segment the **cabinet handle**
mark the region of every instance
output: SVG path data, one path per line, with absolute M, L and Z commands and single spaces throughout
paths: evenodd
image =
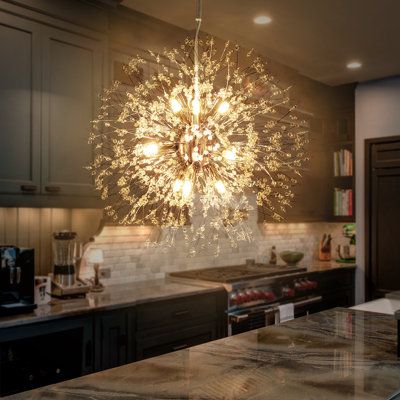
M 172 347 L 173 351 L 181 350 L 187 348 L 188 346 L 188 344 L 184 344 L 180 345 L 177 345 Z
M 185 309 L 186 310 L 182 310 L 174 312 L 173 315 L 176 317 L 180 317 L 188 314 L 189 312 L 189 310 Z
M 28 192 L 35 192 L 37 190 L 37 186 L 35 185 L 21 185 L 20 187 L 21 191 Z
M 45 190 L 50 193 L 58 193 L 61 189 L 60 187 L 56 186 L 45 186 Z

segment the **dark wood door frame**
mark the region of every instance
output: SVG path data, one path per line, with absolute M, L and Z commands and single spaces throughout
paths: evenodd
M 372 300 L 372 282 L 371 278 L 373 273 L 372 268 L 372 245 L 371 234 L 372 220 L 371 222 L 372 214 L 371 216 L 372 207 L 370 194 L 371 190 L 373 174 L 372 173 L 372 146 L 378 144 L 388 144 L 398 142 L 400 141 L 400 135 L 391 136 L 369 139 L 365 139 L 365 162 L 364 166 L 365 176 L 365 181 L 364 196 L 365 202 L 364 206 L 365 228 L 364 235 L 365 233 L 365 282 L 366 300 Z M 393 167 L 389 162 L 387 168 Z M 380 168 L 386 168 L 383 164 Z

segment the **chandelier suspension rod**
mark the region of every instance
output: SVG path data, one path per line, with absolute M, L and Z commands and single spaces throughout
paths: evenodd
M 200 30 L 202 19 L 202 0 L 196 0 L 195 6 L 196 8 L 196 15 L 195 19 L 196 25 L 196 29 L 194 47 L 194 95 L 195 101 L 199 102 L 200 95 L 199 88 L 198 65 L 198 38 Z M 198 123 L 198 114 L 195 117 L 195 123 Z

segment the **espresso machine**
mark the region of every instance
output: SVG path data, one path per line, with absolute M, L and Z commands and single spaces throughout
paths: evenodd
M 53 269 L 52 290 L 52 296 L 62 298 L 84 297 L 91 287 L 80 279 L 79 275 L 82 258 L 85 248 L 82 243 L 77 238 L 76 232 L 66 231 L 62 231 L 53 233 L 53 259 L 54 265 Z
M 35 273 L 34 266 L 34 249 L 20 248 L 13 246 L 0 246 L 0 316 L 29 312 L 36 308 L 34 301 L 34 277 Z

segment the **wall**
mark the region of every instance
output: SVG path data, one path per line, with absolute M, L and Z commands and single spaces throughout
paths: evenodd
M 35 264 L 36 274 L 46 274 L 51 271 L 52 257 L 52 233 L 64 229 L 76 231 L 81 239 L 85 241 L 95 234 L 99 226 L 103 211 L 95 209 L 72 209 L 50 208 L 0 208 L 0 244 L 15 245 L 21 247 L 31 247 L 35 249 Z
M 332 223 L 316 223 L 270 224 L 258 225 L 256 213 L 250 216 L 249 224 L 254 231 L 255 241 L 248 243 L 240 243 L 238 248 L 231 248 L 227 241 L 221 240 L 220 253 L 216 258 L 212 249 L 198 252 L 195 256 L 189 257 L 182 235 L 173 248 L 147 246 L 146 241 L 152 233 L 152 227 L 127 227 L 109 226 L 104 228 L 102 232 L 96 239 L 94 247 L 103 249 L 105 262 L 104 267 L 111 267 L 111 278 L 102 280 L 106 284 L 116 284 L 126 282 L 162 278 L 169 272 L 173 271 L 195 269 L 219 266 L 244 264 L 247 259 L 255 259 L 259 262 L 268 262 L 271 246 L 275 245 L 278 253 L 284 250 L 296 250 L 303 251 L 305 255 L 303 262 L 306 265 L 314 262 L 318 255 L 318 243 L 324 233 L 331 233 L 333 237 L 333 249 L 338 244 L 345 244 L 349 241 L 342 236 L 342 224 Z M 87 278 L 93 276 L 91 265 L 87 265 L 82 268 L 82 277 Z M 161 233 L 160 239 L 162 243 L 163 234 Z M 335 256 L 335 250 L 331 253 Z
M 400 135 L 400 76 L 386 79 L 362 83 L 357 86 L 355 100 L 355 144 L 356 166 L 356 216 L 357 230 L 359 234 L 357 237 L 357 263 L 359 267 L 357 279 L 357 289 L 356 294 L 357 302 L 362 302 L 364 298 L 365 245 L 364 238 L 364 228 L 365 230 L 364 217 L 365 210 L 364 203 L 364 186 L 365 174 L 364 153 L 365 139 L 396 135 Z
M 111 278 L 105 280 L 105 284 L 116 284 L 124 282 L 161 278 L 171 271 L 241 264 L 249 257 L 265 263 L 269 258 L 271 246 L 275 245 L 278 252 L 289 249 L 304 251 L 305 257 L 303 263 L 310 264 L 317 258 L 318 243 L 323 233 L 332 233 L 334 249 L 338 243 L 347 243 L 341 233 L 342 224 L 326 223 L 257 224 L 257 216 L 254 212 L 250 217 L 249 223 L 253 230 L 255 237 L 254 242 L 240 244 L 238 248 L 232 250 L 226 242 L 222 241 L 220 255 L 215 257 L 212 249 L 198 253 L 193 257 L 189 257 L 182 236 L 174 248 L 148 246 L 146 241 L 158 233 L 158 228 L 109 226 L 105 227 L 92 246 L 103 249 L 105 261 L 104 267 L 111 268 Z M 68 229 L 76 231 L 82 240 L 86 240 L 97 232 L 102 214 L 101 210 L 73 209 L 0 208 L 0 244 L 12 244 L 24 247 L 33 247 L 35 251 L 36 274 L 46 274 L 52 270 L 52 233 L 57 230 Z M 90 264 L 82 267 L 82 277 L 90 278 L 93 274 Z

